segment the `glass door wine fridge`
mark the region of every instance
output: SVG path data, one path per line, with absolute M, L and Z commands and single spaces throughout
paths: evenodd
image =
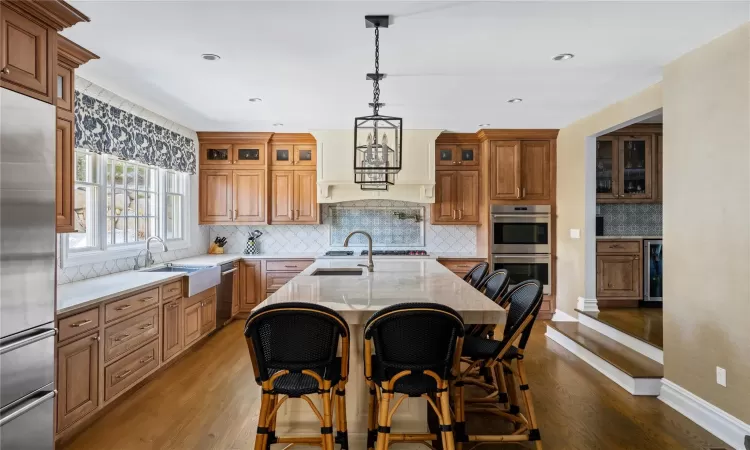
M 662 240 L 644 240 L 644 247 L 644 301 L 647 302 L 662 302 L 663 271 L 662 258 L 663 254 L 662 249 Z

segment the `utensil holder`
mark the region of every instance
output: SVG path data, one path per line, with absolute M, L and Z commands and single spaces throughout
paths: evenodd
M 254 239 L 249 238 L 244 253 L 248 255 L 252 255 L 259 254 L 259 243 Z
M 211 254 L 224 254 L 224 248 L 220 247 L 216 244 L 215 243 L 211 243 L 208 253 Z

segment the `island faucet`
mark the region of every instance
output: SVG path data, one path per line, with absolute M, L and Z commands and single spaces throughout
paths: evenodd
M 149 268 L 154 262 L 150 249 L 150 245 L 153 239 L 161 243 L 164 252 L 168 251 L 167 245 L 164 243 L 163 239 L 157 236 L 152 236 L 147 239 L 146 244 L 146 249 L 141 250 L 135 258 L 135 263 L 134 270 L 138 270 L 139 268 L 138 260 L 142 252 L 145 250 L 146 252 L 144 263 L 144 267 Z
M 374 271 L 373 257 L 372 244 L 372 238 L 370 234 L 364 231 L 356 230 L 348 234 L 344 242 L 344 247 L 348 247 L 348 244 L 351 237 L 356 234 L 362 234 L 367 238 L 368 242 L 368 265 L 361 264 L 357 266 L 366 267 L 369 273 Z

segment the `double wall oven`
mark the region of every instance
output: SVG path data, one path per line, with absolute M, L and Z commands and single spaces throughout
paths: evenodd
M 505 269 L 509 272 L 511 286 L 530 279 L 536 279 L 543 283 L 544 294 L 551 294 L 551 207 L 547 205 L 491 205 L 491 225 L 492 262 L 494 270 Z

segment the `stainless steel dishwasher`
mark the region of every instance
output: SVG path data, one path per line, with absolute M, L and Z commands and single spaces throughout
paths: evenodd
M 220 283 L 217 287 L 216 318 L 217 329 L 223 327 L 231 321 L 232 302 L 234 285 L 233 287 L 233 273 L 238 270 L 232 263 L 229 263 L 221 265 L 221 279 Z

